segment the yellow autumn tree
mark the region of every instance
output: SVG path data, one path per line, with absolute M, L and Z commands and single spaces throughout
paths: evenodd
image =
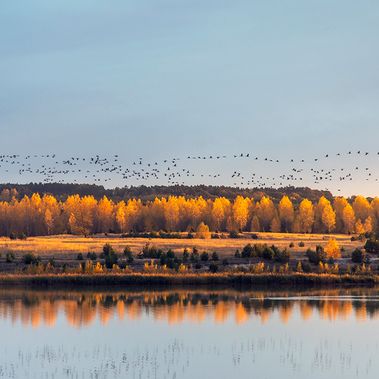
M 363 225 L 360 219 L 358 219 L 355 224 L 355 232 L 360 235 L 365 233 L 365 230 Z
M 329 233 L 334 230 L 336 222 L 336 216 L 334 211 L 330 203 L 331 202 L 327 202 L 323 208 L 321 218 L 322 223 L 328 233 Z
M 260 232 L 261 230 L 260 222 L 258 216 L 256 215 L 254 215 L 251 222 L 251 226 L 250 231 L 253 232 Z
M 0 234 L 3 236 L 9 236 L 9 235 L 11 231 L 11 222 L 12 218 L 11 216 L 12 212 L 11 211 L 11 207 L 9 203 L 5 201 L 1 201 L 0 204 Z
M 370 233 L 372 232 L 374 228 L 373 224 L 373 220 L 371 216 L 368 216 L 365 221 L 364 225 L 363 225 L 365 232 L 366 233 Z
M 126 231 L 127 222 L 126 219 L 126 205 L 124 201 L 120 201 L 116 206 L 115 215 L 116 222 L 118 227 L 122 234 L 123 233 Z
M 269 231 L 271 228 L 271 223 L 275 215 L 276 210 L 273 202 L 269 197 L 263 196 L 257 205 L 256 210 L 257 214 L 259 218 L 260 224 L 263 231 Z
M 54 220 L 51 212 L 50 209 L 46 209 L 44 215 L 44 219 L 46 226 L 48 236 L 49 235 L 53 229 L 54 225 Z
M 331 203 L 330 202 L 325 196 L 321 196 L 316 206 L 315 207 L 315 222 L 314 227 L 317 232 L 322 232 L 325 228 L 322 218 L 323 213 L 324 209 L 326 206 L 331 207 Z
M 271 222 L 270 229 L 271 232 L 276 233 L 280 232 L 281 230 L 281 224 L 280 219 L 277 213 L 276 213 Z
M 96 213 L 97 223 L 97 229 L 96 227 L 97 232 L 101 233 L 108 232 L 113 228 L 113 223 L 114 217 L 113 219 L 114 206 L 113 202 L 110 200 L 105 196 L 98 202 L 97 207 Z
M 149 208 L 150 212 L 148 212 L 147 216 L 146 214 L 144 219 L 145 219 L 144 223 L 147 230 L 161 230 L 165 228 L 165 216 L 164 212 L 166 201 L 165 197 L 161 199 L 159 198 L 155 198 Z
M 202 222 L 213 230 L 248 230 L 256 232 L 261 231 L 280 231 L 309 233 L 313 231 L 320 233 L 333 231 L 349 233 L 353 232 L 364 233 L 376 230 L 379 214 L 379 198 L 374 198 L 370 203 L 362 196 L 357 196 L 351 206 L 344 197 L 335 198 L 332 206 L 329 200 L 322 196 L 315 207 L 309 199 L 303 199 L 296 209 L 288 196 L 283 196 L 277 206 L 269 197 L 263 196 L 256 204 L 252 198 L 239 196 L 231 203 L 227 198 L 221 197 L 207 200 L 202 197 L 186 198 L 182 196 L 175 196 L 156 198 L 152 201 L 141 201 L 141 199 L 132 199 L 116 203 L 104 196 L 99 202 L 92 196 L 71 195 L 62 203 L 53 196 L 35 194 L 18 199 L 11 191 L 2 191 L 2 197 L 8 201 L 0 201 L 0 235 L 6 235 L 22 233 L 29 235 L 39 235 L 70 232 L 76 234 L 100 233 L 115 230 L 122 232 L 131 231 L 158 231 L 163 229 L 182 232 L 193 230 Z
M 237 229 L 241 231 L 245 228 L 248 220 L 249 214 L 249 209 L 250 203 L 248 198 L 244 198 L 241 196 L 237 196 L 233 204 L 232 209 L 232 213 L 233 221 L 236 226 Z
M 86 236 L 94 232 L 94 224 L 96 216 L 96 211 L 97 203 L 96 199 L 92 196 L 85 196 L 81 198 L 77 195 L 69 196 L 64 205 L 65 212 L 68 216 L 68 224 L 70 229 L 72 233 L 77 234 L 81 234 Z
M 279 217 L 281 224 L 281 230 L 286 232 L 290 232 L 294 219 L 294 208 L 292 203 L 288 196 L 283 196 L 278 205 Z
M 166 204 L 164 209 L 165 221 L 167 230 L 172 231 L 176 231 L 179 221 L 180 215 L 180 211 L 179 207 L 178 200 L 175 196 L 170 196 Z
M 341 257 L 341 250 L 336 240 L 337 239 L 330 239 L 327 243 L 324 248 L 327 258 L 337 259 Z
M 355 213 L 352 207 L 349 203 L 347 203 L 344 208 L 342 214 L 343 229 L 345 233 L 350 233 L 354 232 L 355 226 Z
M 213 201 L 211 210 L 211 214 L 212 224 L 214 228 L 214 230 L 221 230 L 225 227 L 225 223 L 226 219 L 230 212 L 230 210 L 231 204 L 229 200 L 223 197 L 218 197 Z
M 302 200 L 299 206 L 298 219 L 300 232 L 305 233 L 311 233 L 314 222 L 314 208 L 312 202 L 307 199 L 303 199 L 305 200 Z
M 60 233 L 64 231 L 64 226 L 63 221 L 61 216 L 62 210 L 62 205 L 54 196 L 47 194 L 42 197 L 42 213 L 44 216 L 45 225 L 44 228 L 48 234 Z
M 182 200 L 179 204 L 180 215 L 184 215 L 179 218 L 183 219 L 179 224 L 179 230 L 191 230 L 202 221 L 209 219 L 208 214 L 208 208 L 211 208 L 210 204 L 201 196 L 193 199 L 186 199 L 183 197 L 179 198 Z
M 361 220 L 362 224 L 365 221 L 368 216 L 370 216 L 371 209 L 370 204 L 366 198 L 360 195 L 358 195 L 354 200 L 353 204 L 353 208 L 357 219 Z
M 379 198 L 377 197 L 376 197 L 371 201 L 370 205 L 372 213 L 373 223 L 374 230 L 376 227 L 377 229 L 379 218 Z
M 72 234 L 84 234 L 82 229 L 80 227 L 78 223 L 74 213 L 71 213 L 69 217 L 68 223 L 70 230 Z
M 343 218 L 343 213 L 345 208 L 348 203 L 348 201 L 343 197 L 336 197 L 333 202 L 333 207 L 336 214 L 336 226 L 335 228 L 337 232 L 343 232 L 345 228 L 345 224 Z
M 137 230 L 140 222 L 141 221 L 142 211 L 143 207 L 140 199 L 129 199 L 126 205 L 125 210 L 125 218 L 126 222 L 125 226 L 126 230 L 130 231 L 133 230 Z
M 95 221 L 97 204 L 97 200 L 92 196 L 84 196 L 81 200 L 80 206 L 79 219 L 78 217 L 79 224 L 83 231 L 82 234 L 86 235 L 94 232 L 94 225 Z
M 299 217 L 297 214 L 294 219 L 294 221 L 292 227 L 292 232 L 295 233 L 301 233 Z
M 25 234 L 29 236 L 32 235 L 33 228 L 33 224 L 35 221 L 33 218 L 33 211 L 32 213 L 30 198 L 25 195 L 19 202 L 15 201 L 13 202 L 14 206 L 14 210 L 12 226 L 13 231 L 21 232 L 25 230 Z
M 196 238 L 204 239 L 208 239 L 211 238 L 211 234 L 208 226 L 203 222 L 201 222 L 198 226 L 196 230 Z
M 30 234 L 33 235 L 39 235 L 44 234 L 45 229 L 44 220 L 44 211 L 42 205 L 42 200 L 41 196 L 37 193 L 35 193 L 31 196 L 30 201 L 30 215 L 32 222 L 32 224 L 30 228 Z

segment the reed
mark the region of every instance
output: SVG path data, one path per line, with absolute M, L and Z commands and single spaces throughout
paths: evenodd
M 327 274 L 303 273 L 263 273 L 259 274 L 245 273 L 203 273 L 199 274 L 187 273 L 101 273 L 97 274 L 6 274 L 0 275 L 0 285 L 25 285 L 46 287 L 55 286 L 140 286 L 227 286 L 234 287 L 241 286 L 252 287 L 262 285 L 275 287 L 284 286 L 313 286 L 358 285 L 371 286 L 379 283 L 379 275 L 368 274 L 360 275 L 343 274 L 345 275 Z

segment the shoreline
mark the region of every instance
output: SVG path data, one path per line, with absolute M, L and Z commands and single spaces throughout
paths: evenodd
M 0 274 L 0 286 L 60 287 L 63 286 L 73 287 L 104 286 L 102 287 L 128 286 L 132 287 L 139 286 L 144 286 L 153 288 L 177 286 L 184 287 L 209 286 L 237 288 L 239 287 L 250 288 L 261 286 L 271 288 L 275 288 L 283 286 L 298 287 L 327 287 L 334 286 L 343 287 L 356 286 L 371 287 L 379 284 L 379 275 L 346 275 L 303 273 L 275 274 L 247 274 L 243 273 L 227 274 L 208 273 L 196 274 L 185 274 L 179 275 L 156 273 L 158 274 L 144 273 L 131 273 L 126 274 L 42 274 L 38 275 L 22 274 Z

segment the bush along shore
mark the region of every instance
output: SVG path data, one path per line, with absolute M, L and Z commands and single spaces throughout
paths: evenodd
M 147 243 L 139 253 L 135 254 L 126 246 L 121 254 L 116 252 L 110 244 L 105 244 L 101 254 L 90 252 L 85 255 L 79 253 L 73 265 L 59 264 L 53 258 L 45 262 L 30 252 L 19 258 L 9 253 L 6 258 L 15 268 L 11 271 L 0 273 L 0 284 L 14 284 L 51 285 L 57 284 L 72 285 L 184 285 L 225 285 L 229 286 L 248 285 L 318 285 L 351 284 L 374 285 L 379 282 L 379 267 L 374 262 L 378 262 L 379 242 L 376 237 L 369 238 L 361 249 L 356 249 L 348 255 L 341 256 L 341 249 L 336 241 L 332 239 L 324 246 L 316 246 L 315 250 L 307 249 L 300 259 L 293 259 L 287 249 L 281 249 L 274 245 L 258 244 L 247 244 L 241 251 L 237 250 L 233 257 L 220 259 L 218 252 L 199 252 L 195 247 L 191 251 L 184 249 L 182 253 L 159 249 Z
M 371 286 L 379 284 L 379 275 L 357 274 L 353 275 L 349 274 L 329 274 L 295 273 L 263 273 L 259 274 L 249 273 L 203 273 L 199 274 L 187 273 L 130 273 L 74 274 L 39 274 L 35 275 L 21 274 L 12 274 L 0 275 L 0 285 L 15 285 L 44 287 L 57 286 L 133 286 L 137 285 L 142 286 L 222 286 L 239 287 L 268 286 L 276 287 L 281 286 Z

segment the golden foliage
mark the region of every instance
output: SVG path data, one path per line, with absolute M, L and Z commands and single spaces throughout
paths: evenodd
M 211 238 L 211 234 L 209 228 L 205 223 L 201 222 L 198 227 L 196 231 L 196 238 L 207 239 Z
M 312 203 L 308 199 L 304 199 L 300 204 L 299 209 L 299 226 L 300 232 L 305 233 L 311 233 L 314 222 L 314 208 Z
M 26 196 L 19 200 L 4 192 L 2 198 L 9 201 L 0 201 L 0 235 L 21 234 L 28 236 L 61 234 L 68 233 L 86 236 L 97 233 L 107 233 L 113 231 L 120 233 L 164 230 L 174 232 L 190 231 L 203 224 L 208 226 L 209 231 L 248 231 L 258 232 L 271 231 L 275 232 L 328 233 L 332 232 L 343 233 L 361 233 L 373 231 L 377 228 L 379 216 L 379 197 L 370 202 L 362 196 L 357 196 L 351 205 L 344 197 L 335 198 L 333 204 L 322 195 L 316 206 L 306 198 L 294 205 L 288 196 L 283 196 L 277 205 L 266 195 L 256 202 L 252 198 L 237 196 L 233 202 L 223 197 L 205 200 L 201 197 L 187 199 L 182 196 L 171 196 L 167 198 L 157 198 L 143 203 L 140 199 L 130 199 L 116 203 L 104 196 L 99 201 L 92 196 L 71 195 L 63 202 L 58 201 L 54 196 L 34 194 L 30 197 Z
M 294 221 L 294 208 L 292 203 L 288 196 L 283 196 L 279 203 L 278 207 L 279 215 L 281 223 L 283 226 L 283 231 L 287 232 L 291 230 L 292 224 Z
M 342 219 L 345 233 L 350 233 L 354 231 L 355 227 L 355 213 L 352 206 L 351 205 L 347 203 L 344 207 L 342 213 Z
M 324 249 L 325 252 L 327 256 L 327 258 L 330 258 L 337 259 L 341 257 L 341 251 L 336 239 L 330 239 L 326 245 Z

